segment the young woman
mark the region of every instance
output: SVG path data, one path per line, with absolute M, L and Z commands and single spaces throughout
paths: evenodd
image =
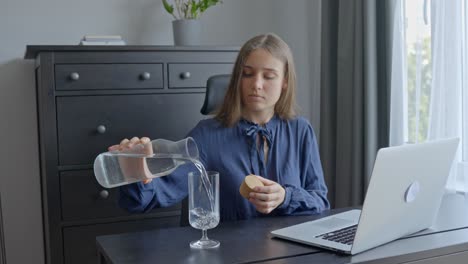
M 218 171 L 220 175 L 220 208 L 221 220 L 230 220 L 245 219 L 265 215 L 289 215 L 318 213 L 328 208 L 327 191 L 324 181 L 315 134 L 310 124 L 306 119 L 296 116 L 295 109 L 296 81 L 294 64 L 290 48 L 281 38 L 273 34 L 265 34 L 254 37 L 246 42 L 241 49 L 235 63 L 230 82 L 223 104 L 214 118 L 200 121 L 196 127 L 192 129 L 188 135 L 194 139 L 199 150 L 200 160 L 207 170 Z M 121 187 L 120 205 L 131 212 L 144 212 L 156 207 L 170 206 L 180 201 L 188 195 L 187 173 L 195 170 L 195 166 L 188 164 L 180 167 L 171 175 Z M 245 176 L 254 173 L 265 186 L 255 187 L 248 200 L 240 195 L 239 188 Z M 129 140 L 125 139 L 119 145 L 111 146 L 109 150 L 123 150 L 149 142 L 149 138 L 135 138 Z

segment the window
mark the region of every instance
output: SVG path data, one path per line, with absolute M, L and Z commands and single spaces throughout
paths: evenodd
M 406 143 L 415 143 L 440 138 L 457 137 L 461 139 L 456 158 L 449 177 L 447 189 L 468 192 L 468 30 L 468 5 L 465 0 L 449 0 L 445 1 L 433 0 L 397 0 L 393 28 L 390 133 L 390 145 L 400 145 Z

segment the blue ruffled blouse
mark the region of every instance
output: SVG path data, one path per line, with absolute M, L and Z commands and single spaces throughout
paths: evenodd
M 245 176 L 251 174 L 259 175 L 273 181 L 277 182 L 285 188 L 286 194 L 284 202 L 268 215 L 292 215 L 318 213 L 330 207 L 327 198 L 327 188 L 325 184 L 315 135 L 311 125 L 307 120 L 301 117 L 290 120 L 283 120 L 275 116 L 263 126 L 244 120 L 240 121 L 232 127 L 225 127 L 218 121 L 214 119 L 208 119 L 200 121 L 187 136 L 193 137 L 199 150 L 200 160 L 208 171 L 218 171 L 220 175 L 220 211 L 221 221 L 246 219 L 265 215 L 255 210 L 253 205 L 240 195 L 239 188 Z M 179 202 L 188 195 L 188 185 L 187 174 L 191 171 L 197 171 L 193 164 L 187 164 L 181 166 L 170 175 L 163 177 L 155 178 L 150 184 L 136 183 L 120 187 L 120 206 L 132 212 L 146 212 L 155 207 L 164 207 L 173 205 Z M 266 164 L 263 149 L 266 140 L 269 147 Z M 255 140 L 258 134 L 266 139 L 260 141 L 258 147 Z

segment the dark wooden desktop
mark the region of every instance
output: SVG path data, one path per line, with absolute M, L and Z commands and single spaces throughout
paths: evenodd
M 205 250 L 194 250 L 189 248 L 189 242 L 198 239 L 201 235 L 201 231 L 190 227 L 170 228 L 133 233 L 103 236 L 97 237 L 98 262 L 102 264 L 107 263 L 119 264 L 128 263 L 136 264 L 155 263 L 282 263 L 415 263 L 465 263 L 468 258 L 468 200 L 462 195 L 450 194 L 444 198 L 436 224 L 431 228 L 418 233 L 353 256 L 342 255 L 315 247 L 287 241 L 272 237 L 270 231 L 275 229 L 310 220 L 327 215 L 340 212 L 345 209 L 331 210 L 319 216 L 300 216 L 261 218 L 244 221 L 224 222 L 214 229 L 208 231 L 208 236 L 221 242 L 221 246 L 217 249 Z

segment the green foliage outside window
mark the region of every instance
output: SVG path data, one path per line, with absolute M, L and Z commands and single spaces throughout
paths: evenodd
M 429 36 L 428 38 L 423 39 L 421 43 L 416 43 L 412 46 L 408 46 L 407 61 L 408 73 L 408 84 L 407 82 L 408 90 L 408 132 L 409 142 L 422 142 L 426 140 L 428 131 L 429 108 L 430 100 L 432 76 L 431 47 L 431 40 Z M 420 82 L 421 87 L 420 92 L 419 108 L 416 109 L 417 105 L 416 98 L 417 70 L 421 70 L 420 75 Z M 418 57 L 416 52 L 418 49 L 417 45 L 423 45 L 420 49 L 420 61 L 421 65 L 420 69 L 417 68 Z M 419 114 L 419 119 L 417 115 L 417 114 Z

